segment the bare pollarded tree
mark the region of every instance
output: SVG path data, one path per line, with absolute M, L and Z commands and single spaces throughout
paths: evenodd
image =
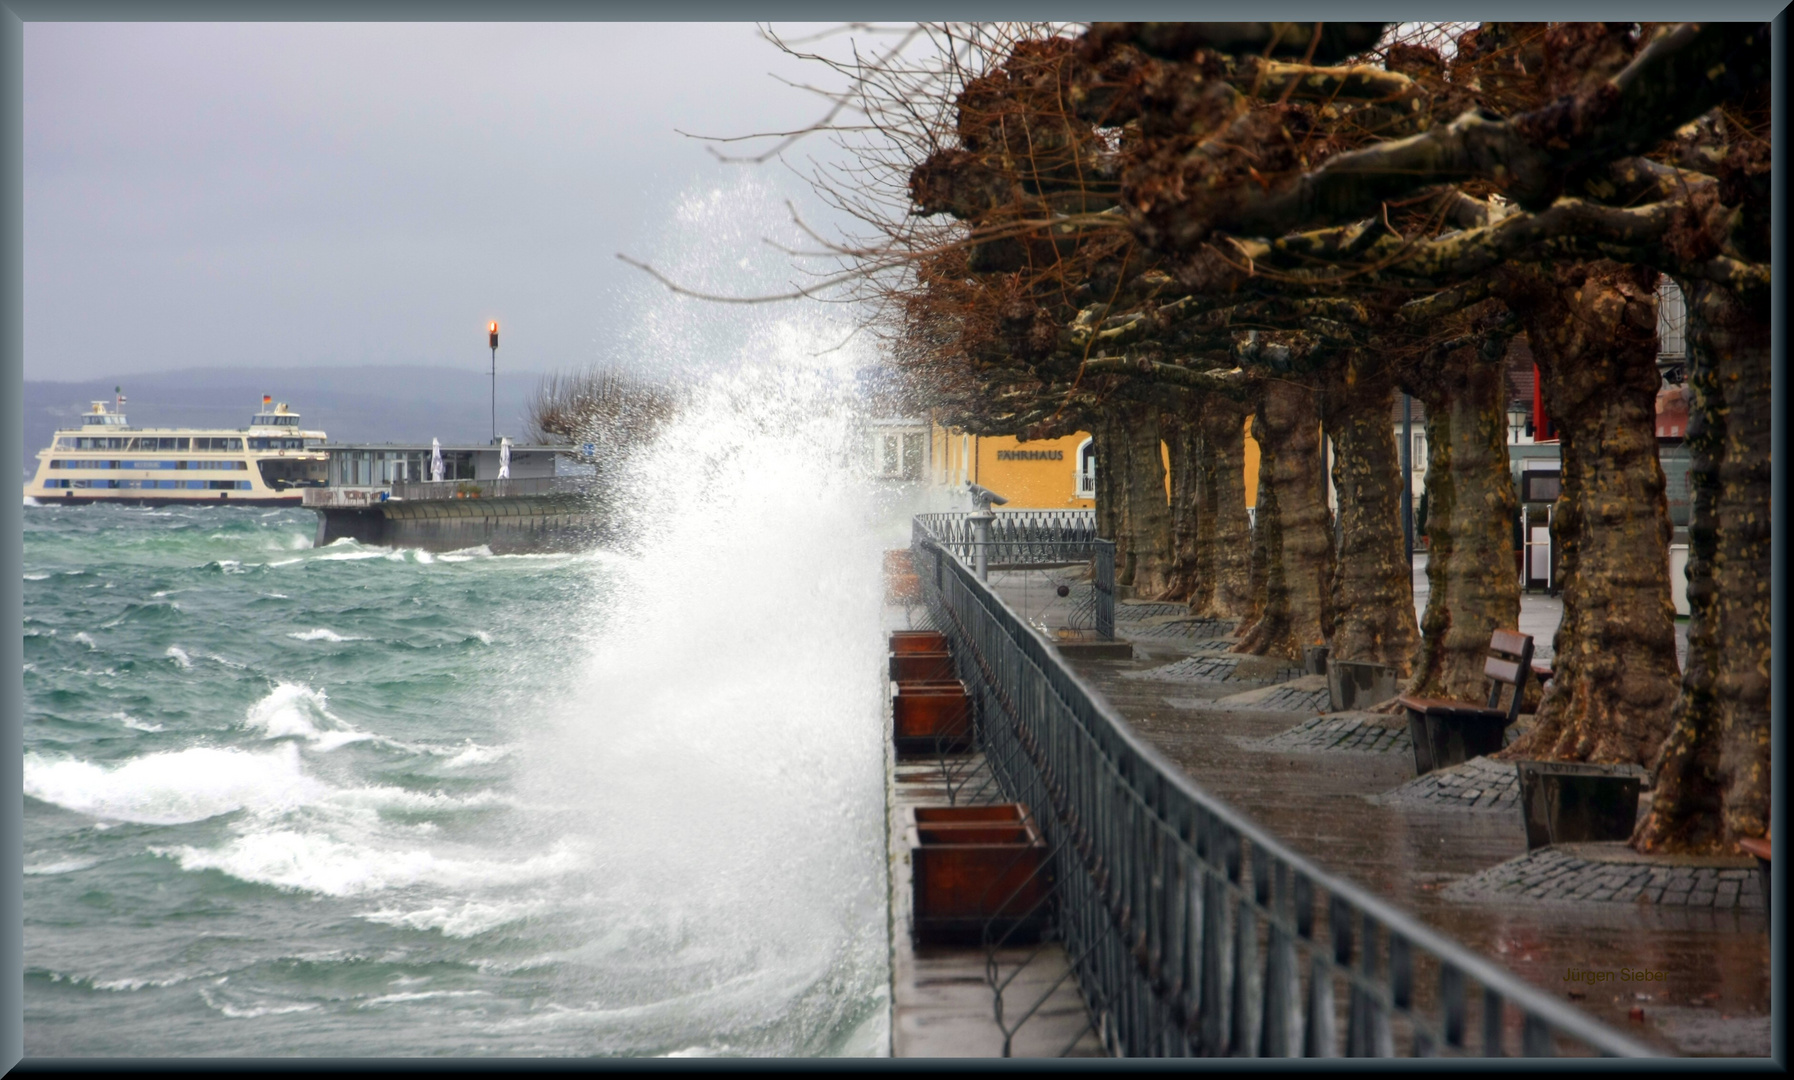
M 534 438 L 543 443 L 595 444 L 605 454 L 647 444 L 677 412 L 678 398 L 672 389 L 609 369 L 589 369 L 574 373 L 553 373 L 541 379 L 529 406 L 529 419 Z

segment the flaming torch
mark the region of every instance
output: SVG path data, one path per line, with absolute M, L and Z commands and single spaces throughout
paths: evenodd
M 492 358 L 492 389 L 491 393 L 492 431 L 492 441 L 495 445 L 498 441 L 496 433 L 496 350 L 498 346 L 498 324 L 492 320 L 489 324 L 489 342 Z

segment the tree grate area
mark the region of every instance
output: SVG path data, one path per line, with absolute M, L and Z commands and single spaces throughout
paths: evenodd
M 1389 717 L 1370 713 L 1348 712 L 1316 716 L 1275 735 L 1265 738 L 1234 737 L 1234 742 L 1246 749 L 1273 752 L 1411 753 L 1411 738 L 1405 727 L 1390 727 Z
M 1193 617 L 1153 618 L 1124 624 L 1123 636 L 1136 639 L 1144 638 L 1213 640 L 1227 638 L 1225 645 L 1230 648 L 1234 643 L 1230 636 L 1234 628 L 1234 621 Z
M 1219 683 L 1224 682 L 1263 683 L 1286 682 L 1304 674 L 1299 668 L 1284 666 L 1287 662 L 1271 658 L 1234 655 L 1196 655 L 1143 671 L 1125 673 L 1122 677 L 1192 683 Z
M 1167 703 L 1180 708 L 1240 711 L 1297 712 L 1313 714 L 1325 713 L 1331 703 L 1324 676 L 1307 675 L 1286 683 L 1251 690 L 1207 701 L 1196 699 L 1165 699 Z
M 1635 856 L 1625 862 L 1587 857 L 1574 851 L 1548 846 L 1455 881 L 1440 894 L 1455 901 L 1526 900 L 1550 902 L 1594 902 L 1637 903 L 1733 909 L 1763 909 L 1763 898 L 1758 871 L 1734 866 L 1699 865 L 1695 860 L 1664 858 L 1649 860 Z
M 1189 617 L 1189 609 L 1186 605 L 1178 603 L 1159 603 L 1155 602 L 1133 603 L 1124 601 L 1116 606 L 1115 617 L 1118 622 L 1136 622 L 1148 619 L 1170 617 Z
M 1486 757 L 1477 757 L 1463 763 L 1427 773 L 1375 798 L 1377 802 L 1401 806 L 1518 813 L 1519 790 L 1516 769 L 1512 763 L 1494 761 Z

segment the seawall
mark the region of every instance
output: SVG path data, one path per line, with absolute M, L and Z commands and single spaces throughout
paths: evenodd
M 368 545 L 447 551 L 484 545 L 497 554 L 573 550 L 593 545 L 605 538 L 607 517 L 586 497 L 566 495 L 523 496 L 486 498 L 375 501 L 359 507 L 312 507 L 319 516 L 316 544 L 322 546 L 346 537 Z

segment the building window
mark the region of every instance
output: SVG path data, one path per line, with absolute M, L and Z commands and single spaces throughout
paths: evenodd
M 1079 446 L 1075 455 L 1076 467 L 1076 497 L 1081 498 L 1094 499 L 1096 495 L 1096 473 L 1097 463 L 1093 438 L 1086 438 Z
M 924 431 L 878 431 L 871 434 L 869 444 L 870 459 L 868 463 L 871 473 L 882 478 L 909 480 L 921 480 L 926 457 L 928 433 Z

